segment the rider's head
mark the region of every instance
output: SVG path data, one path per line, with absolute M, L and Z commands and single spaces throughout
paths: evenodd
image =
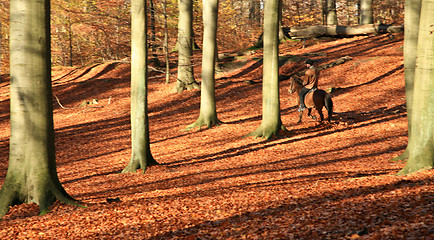
M 307 66 L 308 64 L 308 68 L 309 67 L 314 65 L 314 61 L 310 59 L 307 59 L 305 62 Z

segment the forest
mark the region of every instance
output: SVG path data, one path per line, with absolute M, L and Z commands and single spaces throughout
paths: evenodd
M 117 0 L 103 1 L 11 0 L 1 2 L 1 70 L 0 93 L 0 230 L 1 239 L 427 239 L 434 237 L 433 205 L 434 123 L 433 18 L 434 5 L 431 1 L 305 0 L 194 1 L 190 0 Z M 299 95 L 294 89 L 313 66 L 320 72 L 318 88 L 313 94 L 324 92 L 326 105 L 325 118 L 306 100 L 308 111 L 299 109 Z
M 52 13 L 51 20 L 52 48 L 52 63 L 56 66 L 80 66 L 112 60 L 119 60 L 130 56 L 130 1 L 124 0 L 94 1 L 71 0 L 66 3 L 63 1 L 51 0 Z M 238 1 L 234 0 L 221 0 L 219 4 L 219 28 L 217 34 L 217 40 L 220 51 L 237 51 L 245 49 L 255 44 L 262 31 L 262 25 L 263 13 L 261 0 Z M 178 17 L 177 0 L 149 0 L 149 44 L 156 47 L 149 50 L 154 54 L 162 55 L 165 29 L 165 16 L 167 16 L 167 26 L 169 50 L 174 49 L 177 37 L 177 21 Z M 323 9 L 323 0 L 282 0 L 282 26 L 287 27 L 304 27 L 324 24 Z M 373 9 L 375 16 L 375 23 L 392 24 L 403 24 L 404 0 L 394 1 L 388 0 L 375 2 Z M 9 53 L 8 43 L 9 35 L 9 1 L 2 0 L 0 7 L 2 25 L 1 30 L 2 42 L 1 46 L 2 74 L 8 73 Z M 339 25 L 346 26 L 358 25 L 359 20 L 357 3 L 361 0 L 352 0 L 342 1 L 336 0 L 336 12 Z M 194 28 L 196 43 L 200 48 L 203 29 L 202 18 L 202 1 L 195 0 L 193 6 Z

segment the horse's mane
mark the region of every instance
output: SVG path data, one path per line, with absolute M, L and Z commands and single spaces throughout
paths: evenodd
M 303 81 L 302 80 L 299 76 L 295 75 L 294 74 L 291 78 L 293 79 L 293 81 L 301 85 L 303 85 Z

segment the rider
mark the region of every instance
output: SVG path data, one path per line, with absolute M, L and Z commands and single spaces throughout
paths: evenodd
M 299 94 L 300 102 L 300 107 L 297 111 L 304 111 L 306 107 L 304 101 L 305 96 L 309 91 L 313 91 L 317 89 L 319 76 L 319 71 L 314 65 L 314 61 L 308 58 L 305 62 L 308 69 L 302 79 L 303 81 L 303 87 L 300 92 Z

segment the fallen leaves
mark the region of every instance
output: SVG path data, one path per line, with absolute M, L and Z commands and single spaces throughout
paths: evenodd
M 253 61 L 246 68 L 227 73 L 218 80 L 216 97 L 219 119 L 225 123 L 218 127 L 185 133 L 180 131 L 195 120 L 199 111 L 200 95 L 198 91 L 186 91 L 181 94 L 172 94 L 170 85 L 163 84 L 164 79 L 151 79 L 149 97 L 151 148 L 153 155 L 162 165 L 149 168 L 146 173 L 119 174 L 130 159 L 129 100 L 129 74 L 118 75 L 128 71 L 128 64 L 119 64 L 116 71 L 110 71 L 93 78 L 105 66 L 95 67 L 89 75 L 83 74 L 85 68 L 54 84 L 54 90 L 66 106 L 74 106 L 87 99 L 107 99 L 112 96 L 110 106 L 85 110 L 55 108 L 57 167 L 59 178 L 68 193 L 85 204 L 87 209 L 55 203 L 48 214 L 37 217 L 38 207 L 34 204 L 25 204 L 13 207 L 0 223 L 0 239 L 267 239 L 422 239 L 433 235 L 433 170 L 406 176 L 394 176 L 404 163 L 388 162 L 404 150 L 407 140 L 403 70 L 399 68 L 402 63 L 401 40 L 382 45 L 387 37 L 376 36 L 342 39 L 311 46 L 305 49 L 292 49 L 282 44 L 281 52 L 301 56 L 306 53 L 323 52 L 319 60 L 325 63 L 344 56 L 351 56 L 353 60 L 321 72 L 320 87 L 337 89 L 333 94 L 336 115 L 334 124 L 319 124 L 308 119 L 298 126 L 295 98 L 287 93 L 288 81 L 281 81 L 281 98 L 282 120 L 288 131 L 268 141 L 243 137 L 259 126 L 261 119 L 261 84 L 245 84 L 245 80 L 261 80 L 262 68 Z M 4 130 L 0 136 L 0 182 L 6 175 L 9 130 L 8 113 L 7 83 L 0 83 L 0 125 Z M 303 68 L 295 63 L 289 63 L 281 68 L 282 74 L 290 74 Z M 53 73 L 54 78 L 65 75 L 60 71 Z

